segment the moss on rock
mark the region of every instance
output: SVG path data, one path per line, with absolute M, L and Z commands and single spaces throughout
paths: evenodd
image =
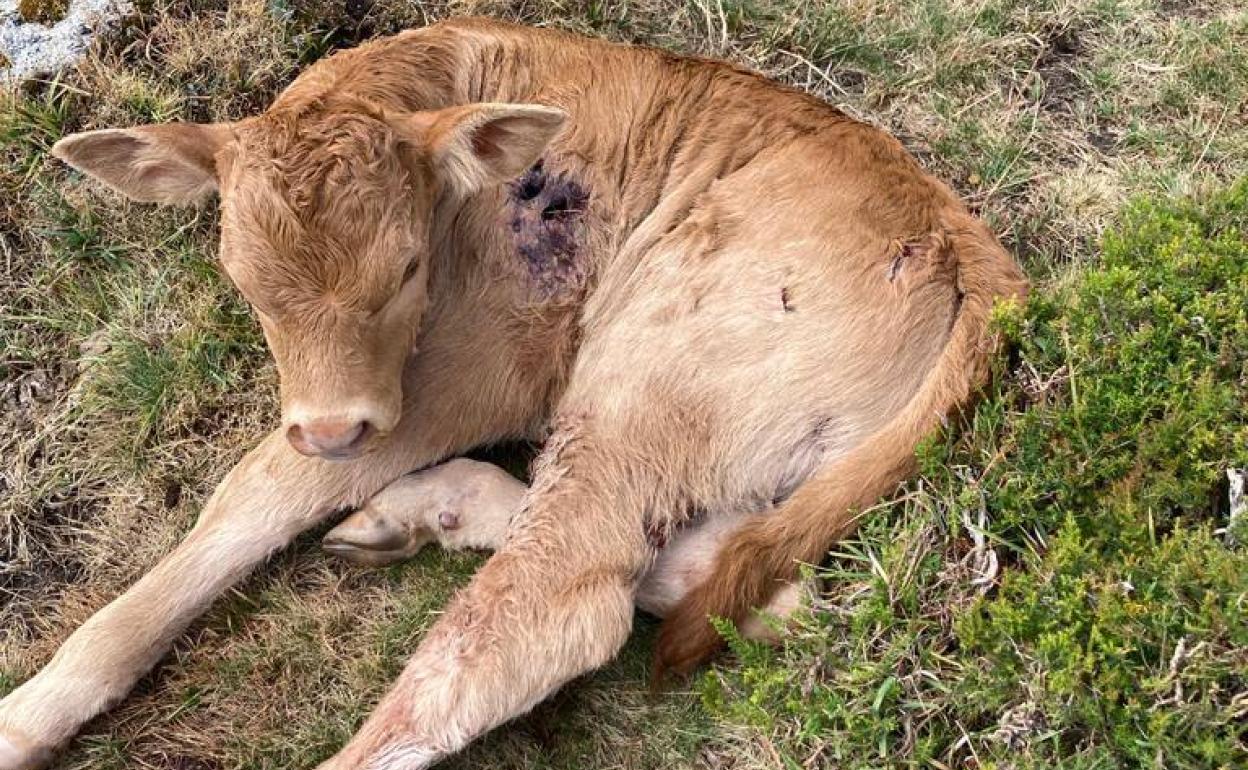
M 69 8 L 69 0 L 18 0 L 17 5 L 18 14 L 25 22 L 45 24 L 53 24 L 64 18 Z

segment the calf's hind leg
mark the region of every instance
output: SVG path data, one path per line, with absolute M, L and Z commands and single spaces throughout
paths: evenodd
M 511 518 L 519 510 L 526 486 L 496 465 L 460 457 L 437 466 L 400 477 L 369 499 L 361 509 L 348 517 L 324 537 L 323 545 L 327 551 L 356 564 L 380 566 L 411 557 L 427 544 L 434 542 L 451 549 L 471 548 L 494 551 L 502 546 Z

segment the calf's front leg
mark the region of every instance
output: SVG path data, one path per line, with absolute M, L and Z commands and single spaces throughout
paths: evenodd
M 428 544 L 437 543 L 444 548 L 497 550 L 503 546 L 513 517 L 519 511 L 527 487 L 501 469 L 488 463 L 459 458 L 435 467 L 400 477 L 324 536 L 325 549 L 353 563 L 374 566 L 390 564 L 411 557 Z M 663 618 L 693 589 L 709 578 L 720 547 L 756 514 L 725 510 L 672 530 L 635 590 L 636 607 Z M 742 620 L 739 630 L 743 638 L 771 642 L 780 639 L 767 617 L 786 618 L 800 606 L 803 595 L 812 587 L 795 580 L 778 588 L 760 614 L 752 614 Z
M 417 770 L 463 747 L 474 737 L 532 708 L 569 680 L 612 659 L 631 631 L 635 585 L 646 565 L 648 556 L 638 511 L 633 510 L 625 496 L 598 489 L 575 469 L 548 470 L 547 484 L 540 473 L 501 548 L 459 594 L 422 643 L 401 676 L 353 740 L 339 754 L 322 765 L 322 770 Z
M 279 432 L 269 436 L 226 476 L 212 496 L 187 539 L 125 593 L 99 611 L 68 638 L 44 669 L 0 702 L 0 770 L 24 770 L 47 764 L 53 750 L 73 736 L 86 721 L 118 702 L 165 653 L 175 638 L 223 591 L 241 579 L 270 554 L 336 510 L 359 502 L 406 470 L 437 458 L 421 456 L 419 448 L 391 440 L 376 452 L 347 463 L 333 464 L 298 456 Z

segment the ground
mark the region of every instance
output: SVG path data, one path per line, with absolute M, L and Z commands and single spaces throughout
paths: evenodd
M 74 73 L 0 95 L 0 694 L 31 675 L 72 629 L 149 567 L 185 533 L 215 482 L 276 419 L 274 373 L 250 312 L 222 280 L 214 263 L 215 212 L 132 205 L 50 160 L 46 148 L 68 131 L 153 121 L 226 119 L 256 112 L 307 62 L 352 42 L 457 13 L 485 13 L 735 61 L 801 87 L 898 135 L 932 172 L 952 182 L 1025 265 L 1037 285 L 1029 307 L 1000 309 L 1000 330 L 1012 343 L 984 400 L 922 449 L 923 473 L 898 500 L 868 513 L 861 536 L 838 547 L 823 568 L 825 589 L 779 651 L 742 645 L 692 682 L 652 697 L 644 685 L 654 623 L 643 619 L 621 658 L 447 764 L 459 768 L 1137 767 L 1243 767 L 1248 761 L 1248 576 L 1243 533 L 1227 519 L 1225 471 L 1248 466 L 1248 248 L 1248 185 L 1235 183 L 1248 171 L 1248 13 L 1233 0 L 898 0 L 809 3 L 796 0 L 569 0 L 288 2 L 151 0 Z M 446 597 L 481 563 L 478 557 L 428 552 L 392 570 L 358 570 L 326 559 L 311 532 L 216 606 L 116 711 L 93 722 L 60 762 L 63 768 L 308 768 L 343 742 L 394 675 Z

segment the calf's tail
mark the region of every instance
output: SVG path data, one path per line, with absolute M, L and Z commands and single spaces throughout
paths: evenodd
M 885 426 L 844 455 L 825 465 L 773 511 L 747 524 L 723 546 L 707 579 L 687 594 L 663 623 L 655 650 L 654 682 L 660 682 L 670 674 L 686 674 L 708 659 L 723 642 L 708 620 L 716 616 L 740 623 L 755 607 L 762 607 L 783 584 L 796 578 L 800 563 L 819 563 L 833 542 L 848 535 L 856 527 L 858 514 L 891 492 L 914 471 L 916 445 L 950 413 L 967 402 L 987 378 L 996 341 L 990 330 L 990 315 L 996 299 L 1023 298 L 1028 287 L 1023 273 L 981 222 L 960 212 L 944 225 L 944 240 L 954 267 L 960 302 L 945 346 L 912 399 Z

